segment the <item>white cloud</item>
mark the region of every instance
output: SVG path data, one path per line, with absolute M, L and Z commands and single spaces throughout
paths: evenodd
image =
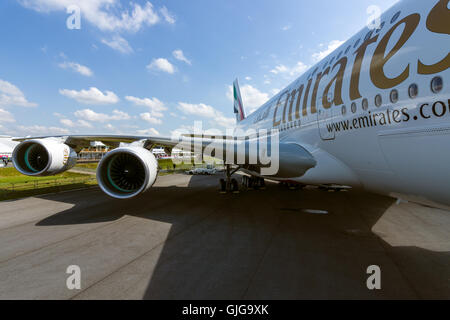
M 155 136 L 159 136 L 160 134 L 157 130 L 153 128 L 149 128 L 149 129 L 138 130 L 137 133 L 140 135 L 146 135 Z
M 8 111 L 3 109 L 0 109 L 0 122 L 12 123 L 15 122 L 14 116 Z
M 114 35 L 111 40 L 103 39 L 101 41 L 102 43 L 119 52 L 125 54 L 129 54 L 133 52 L 133 50 L 127 41 L 122 37 L 118 35 Z
M 74 62 L 62 62 L 64 63 L 60 63 L 58 66 L 63 69 L 71 69 L 76 72 L 80 74 L 85 76 L 90 77 L 94 74 L 93 73 L 87 66 L 84 66 Z
M 302 62 L 300 61 L 291 69 L 290 74 L 290 75 L 297 76 L 302 74 L 310 67 L 305 64 Z
M 180 101 L 177 108 L 184 113 L 188 115 L 192 115 L 201 117 L 211 119 L 213 120 L 215 124 L 226 128 L 232 128 L 235 124 L 235 119 L 226 117 L 223 114 L 223 113 L 215 109 L 211 106 L 202 103 L 198 104 L 192 104 L 181 102 Z
M 91 124 L 88 122 L 84 120 L 79 120 L 78 119 L 77 124 L 80 127 L 89 128 L 93 128 L 92 124 Z
M 125 99 L 135 104 L 135 105 L 148 107 L 153 117 L 163 117 L 163 113 L 162 112 L 167 110 L 167 107 L 165 107 L 164 103 L 159 100 L 156 98 L 139 98 L 131 96 L 126 96 Z
M 170 13 L 166 7 L 164 5 L 160 10 L 160 12 L 164 18 L 166 22 L 171 23 L 169 24 L 174 24 L 176 21 L 174 15 Z
M 14 85 L 6 81 L 0 79 L 0 106 L 15 106 L 30 107 L 34 107 L 38 105 L 28 101 L 22 91 Z
M 246 81 L 250 81 L 253 79 L 249 76 L 248 76 L 246 77 L 245 78 Z
M 286 66 L 281 64 L 281 65 L 276 66 L 275 68 L 270 71 L 270 72 L 274 74 L 285 73 L 289 71 L 289 70 Z
M 33 135 L 45 136 L 48 135 L 64 135 L 69 134 L 69 130 L 63 128 L 55 127 L 49 127 L 37 125 L 32 125 L 34 126 L 19 126 L 17 127 L 18 131 L 18 133 L 24 136 Z
M 246 115 L 249 115 L 262 105 L 270 99 L 269 94 L 260 91 L 256 88 L 250 85 L 245 85 L 240 88 L 244 107 L 246 111 Z M 233 92 L 233 86 L 228 86 L 227 96 L 230 101 L 234 101 Z
M 69 119 L 63 118 L 64 119 L 60 119 L 60 123 L 67 127 L 74 128 L 74 127 L 93 128 L 92 124 L 84 120 L 73 121 Z
M 72 120 L 68 119 L 60 119 L 60 123 L 68 127 L 75 127 L 75 123 Z
M 178 106 L 178 109 L 184 113 L 190 115 L 196 115 L 207 118 L 214 118 L 216 115 L 218 111 L 216 110 L 211 106 L 203 104 L 192 104 L 180 102 Z
M 179 49 L 173 51 L 173 55 L 176 59 L 184 62 L 190 65 L 192 64 L 190 60 L 187 59 L 184 55 L 183 51 Z
M 114 0 L 78 0 L 74 2 L 74 0 L 18 0 L 21 5 L 39 12 L 65 11 L 71 5 L 75 4 L 81 9 L 82 15 L 82 22 L 85 20 L 103 31 L 123 31 L 136 32 L 145 26 L 152 26 L 159 22 L 160 18 L 150 2 L 146 2 L 143 6 L 135 3 L 131 3 L 129 8 L 123 9 L 123 5 L 120 1 Z M 161 11 L 166 21 L 168 20 Z
M 270 93 L 273 97 L 274 96 L 281 91 L 280 90 L 280 89 L 275 88 L 271 90 Z
M 161 119 L 154 117 L 149 113 L 144 113 L 140 114 L 141 119 L 149 123 L 154 124 L 160 124 L 162 123 Z
M 79 110 L 74 113 L 74 115 L 78 118 L 82 120 L 96 122 L 100 122 L 117 121 L 128 120 L 132 118 L 126 113 L 118 110 L 114 110 L 111 115 L 109 115 L 101 113 L 94 112 L 93 110 L 89 109 L 82 109 L 84 110 Z
M 82 90 L 80 91 L 64 89 L 60 89 L 59 92 L 62 95 L 75 100 L 80 103 L 87 104 L 93 104 L 97 105 L 108 104 L 113 104 L 118 103 L 119 99 L 115 93 L 110 91 L 105 91 L 105 93 L 101 92 L 98 88 L 92 87 L 88 90 Z
M 175 68 L 167 59 L 163 58 L 157 58 L 159 59 L 154 59 L 148 66 L 147 64 L 147 69 L 152 70 L 157 70 L 165 72 L 171 74 L 175 73 Z
M 329 43 L 327 48 L 326 50 L 315 53 L 312 56 L 312 58 L 314 62 L 318 62 L 323 59 L 325 58 L 331 53 L 344 43 L 344 41 L 334 40 Z
M 294 76 L 298 76 L 305 72 L 308 68 L 308 66 L 302 62 L 300 60 L 296 65 L 290 68 L 286 67 L 285 65 L 281 64 L 277 66 L 273 69 L 270 72 L 276 75 L 281 74 L 286 74 L 292 77 Z

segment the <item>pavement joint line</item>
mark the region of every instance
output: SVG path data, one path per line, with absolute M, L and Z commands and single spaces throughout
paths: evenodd
M 118 222 L 134 217 L 138 216 L 140 215 L 135 215 L 131 216 L 127 215 L 125 215 L 120 218 L 119 219 L 105 225 L 100 226 L 77 234 L 67 238 L 50 243 L 49 244 L 39 248 L 29 251 L 22 253 L 18 255 L 2 261 L 0 261 L 0 264 L 2 264 L 18 257 L 35 252 L 36 252 L 42 249 L 47 248 L 55 244 L 59 244 L 61 242 L 72 239 L 80 235 L 82 235 L 91 231 L 97 230 L 103 227 L 105 227 Z M 12 226 L 8 228 L 0 229 L 0 233 L 3 230 L 7 230 L 22 226 L 29 224 L 33 224 L 37 221 L 41 220 L 41 218 L 39 219 L 34 220 L 18 225 Z M 190 196 L 191 195 L 185 195 L 184 194 L 183 199 Z
M 276 234 L 279 226 L 280 226 L 282 218 L 280 212 L 278 212 L 277 215 L 277 223 L 274 227 L 269 240 L 268 239 L 267 245 L 256 267 L 254 272 L 250 278 L 248 282 L 248 284 L 241 298 L 242 299 L 244 300 L 247 295 L 250 288 L 252 284 L 254 279 L 258 273 L 264 260 L 267 255 L 270 248 L 272 244 Z
M 34 223 L 40 220 L 42 220 L 42 218 L 38 218 L 40 219 L 31 220 L 23 223 L 8 227 L 0 229 L 0 232 L 6 230 L 14 229 L 14 228 L 23 226 L 25 225 Z M 17 199 L 13 199 L 13 201 L 25 200 L 29 198 L 36 198 L 34 197 L 26 197 L 28 198 Z M 86 191 L 86 189 L 79 189 L 77 190 L 72 190 L 75 191 Z M 54 193 L 56 194 L 60 194 L 65 193 L 67 192 L 63 192 L 59 193 Z M 66 191 L 69 192 L 71 191 Z M 47 195 L 49 195 L 48 193 Z M 41 198 L 40 196 L 39 198 Z M 1 201 L 0 203 L 1 205 Z
M 62 194 L 79 191 L 89 190 L 90 189 L 99 188 L 98 184 L 94 186 L 90 186 L 90 187 L 74 189 L 61 191 L 59 192 L 55 192 L 42 194 L 38 194 L 34 196 L 27 196 L 22 198 L 18 198 L 10 199 L 0 200 L 0 205 L 2 202 L 11 201 L 15 201 L 24 200 L 30 198 L 41 198 L 46 196 Z
M 125 264 L 119 267 L 115 270 L 87 287 L 69 298 L 69 300 L 72 300 L 86 291 L 98 284 L 102 282 L 116 273 L 122 270 L 133 263 L 152 252 L 154 250 L 162 245 L 171 241 L 176 237 L 177 237 L 193 227 L 208 219 L 208 218 L 216 213 L 225 210 L 222 208 L 218 208 L 213 211 L 202 218 L 199 219 L 190 224 L 183 229 L 176 233 L 171 235 L 163 240 L 154 245 L 154 246 L 142 254 L 131 260 Z M 164 261 L 158 260 L 158 265 Z M 156 267 L 154 271 L 156 271 Z
M 2 261 L 0 261 L 0 265 L 20 257 L 26 255 L 39 251 L 60 243 L 77 237 L 89 232 L 97 230 L 111 225 L 125 220 L 131 218 L 131 216 L 124 216 L 116 220 L 101 226 L 76 234 L 70 237 L 59 240 L 55 242 L 53 242 L 41 247 L 30 251 L 24 252 L 20 254 Z
M 376 239 L 376 240 L 388 259 L 391 261 L 404 281 L 416 297 L 418 299 L 423 299 L 409 280 L 404 274 L 398 264 L 394 257 L 389 253 L 389 250 L 386 250 L 385 241 L 379 236 L 373 232 L 371 227 L 367 220 L 365 219 L 364 215 L 359 214 L 359 216 L 363 222 L 368 228 L 372 234 Z

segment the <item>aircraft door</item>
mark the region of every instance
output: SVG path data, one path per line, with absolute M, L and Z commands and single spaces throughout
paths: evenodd
M 334 140 L 335 138 L 335 132 L 333 127 L 331 127 L 333 120 L 333 107 L 331 107 L 327 109 L 323 108 L 322 103 L 319 103 L 318 111 L 317 113 L 319 133 L 322 140 Z M 330 102 L 331 99 L 330 94 L 328 98 Z M 319 100 L 322 101 L 322 99 Z

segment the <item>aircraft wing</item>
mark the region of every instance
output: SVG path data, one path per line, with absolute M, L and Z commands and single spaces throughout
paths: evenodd
M 183 135 L 175 139 L 163 137 L 137 136 L 95 135 L 69 135 L 65 136 L 49 136 L 18 138 L 13 140 L 21 142 L 13 151 L 13 163 L 17 170 L 26 175 L 35 176 L 55 175 L 71 168 L 76 164 L 78 154 L 82 149 L 90 146 L 92 142 L 99 141 L 114 148 L 104 157 L 97 170 L 97 178 L 103 191 L 115 198 L 124 199 L 133 197 L 149 189 L 154 183 L 158 173 L 158 165 L 155 158 L 149 150 L 156 146 L 161 146 L 170 149 L 175 147 L 183 151 L 189 151 L 195 154 L 201 154 L 223 160 L 227 164 L 233 164 L 253 175 L 271 178 L 293 178 L 302 176 L 317 165 L 315 158 L 305 147 L 293 142 L 279 142 L 278 135 L 259 137 L 238 137 Z
M 12 140 L 16 141 L 21 142 L 29 140 L 41 139 L 54 138 L 60 140 L 71 147 L 75 150 L 80 150 L 84 148 L 89 146 L 91 142 L 99 141 L 109 146 L 113 147 L 117 147 L 121 143 L 132 143 L 138 141 L 146 141 L 150 144 L 156 144 L 158 145 L 172 147 L 179 143 L 180 141 L 170 139 L 170 138 L 155 137 L 141 136 L 130 136 L 108 135 L 66 135 L 64 136 L 44 136 L 30 137 L 16 138 Z

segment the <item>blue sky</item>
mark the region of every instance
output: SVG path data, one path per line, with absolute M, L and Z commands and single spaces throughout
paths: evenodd
M 1 0 L 0 5 L 0 134 L 18 135 L 77 134 L 81 133 L 170 135 L 174 130 L 193 126 L 195 120 L 202 120 L 204 128 L 214 127 L 222 130 L 234 124 L 230 88 L 233 80 L 238 76 L 247 113 L 252 111 L 304 72 L 328 52 L 350 37 L 365 25 L 369 16 L 366 11 L 369 6 L 376 5 L 383 11 L 393 5 L 396 0 L 314 0 L 205 0 L 179 1 L 60 0 Z M 65 10 L 74 3 L 81 11 L 81 29 L 68 29 L 66 22 L 70 15 Z

